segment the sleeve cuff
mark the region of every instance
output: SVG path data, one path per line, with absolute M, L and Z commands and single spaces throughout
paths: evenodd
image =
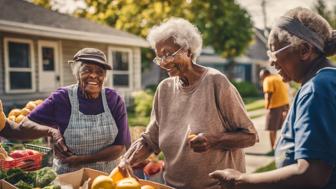
M 150 149 L 151 147 L 151 150 L 153 150 L 155 154 L 161 153 L 159 152 L 161 151 L 160 148 L 157 146 L 159 145 L 157 145 L 152 141 L 150 137 L 147 133 L 143 133 L 142 136 L 143 139 Z
M 301 159 L 314 160 L 321 160 L 332 166 L 335 166 L 336 164 L 335 159 L 336 161 L 336 157 L 334 157 L 334 154 L 332 154 L 329 152 L 321 150 L 312 150 L 302 149 L 300 150 L 296 150 L 295 153 L 295 157 L 294 155 L 295 160 Z

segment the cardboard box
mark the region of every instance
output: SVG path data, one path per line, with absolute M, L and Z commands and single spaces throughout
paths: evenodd
M 63 187 L 77 189 L 81 188 L 84 189 L 90 189 L 90 187 L 89 187 L 92 181 L 95 178 L 100 175 L 108 175 L 107 173 L 95 170 L 88 168 L 84 168 L 77 171 L 64 174 L 60 175 L 56 178 L 55 182 L 60 184 Z M 150 185 L 155 187 L 155 189 L 174 189 L 174 188 L 164 185 L 150 181 L 142 180 L 140 180 L 140 184 L 143 185 Z M 88 182 L 89 179 L 91 182 Z
M 16 189 L 16 187 L 9 183 L 4 180 L 0 180 L 0 189 Z

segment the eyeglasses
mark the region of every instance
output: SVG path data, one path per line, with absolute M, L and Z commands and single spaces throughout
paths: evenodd
M 159 66 L 162 66 L 162 63 L 166 61 L 168 61 L 168 62 L 173 60 L 175 55 L 182 49 L 183 49 L 182 47 L 180 48 L 176 51 L 170 55 L 166 55 L 161 57 L 156 56 L 153 60 L 153 62 Z
M 291 44 L 288 45 L 277 50 L 272 52 L 273 51 L 268 50 L 267 52 L 267 56 L 268 56 L 270 62 L 274 62 L 277 61 L 277 57 L 276 55 L 281 52 L 287 49 L 293 45 Z

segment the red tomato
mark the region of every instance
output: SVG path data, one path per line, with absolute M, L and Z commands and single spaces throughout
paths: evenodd
M 25 157 L 30 155 L 25 151 L 27 150 L 15 150 L 11 152 L 10 155 L 11 157 L 15 159 Z
M 26 149 L 26 151 L 29 155 L 33 155 L 40 154 L 40 152 L 34 150 L 28 149 Z
M 146 175 L 149 176 L 153 175 L 161 171 L 162 170 L 163 170 L 164 163 L 162 162 L 164 161 L 152 161 L 150 162 L 145 166 L 143 170 Z

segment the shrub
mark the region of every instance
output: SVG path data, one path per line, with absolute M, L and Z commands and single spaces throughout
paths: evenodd
M 252 97 L 259 96 L 260 94 L 256 86 L 253 84 L 249 82 L 245 81 L 231 81 L 234 86 L 235 86 L 242 97 Z
M 134 111 L 137 117 L 138 116 L 142 116 L 146 117 L 150 116 L 151 111 L 152 107 L 153 95 L 151 92 L 147 91 L 140 91 L 135 93 L 134 92 L 133 98 L 134 96 Z

